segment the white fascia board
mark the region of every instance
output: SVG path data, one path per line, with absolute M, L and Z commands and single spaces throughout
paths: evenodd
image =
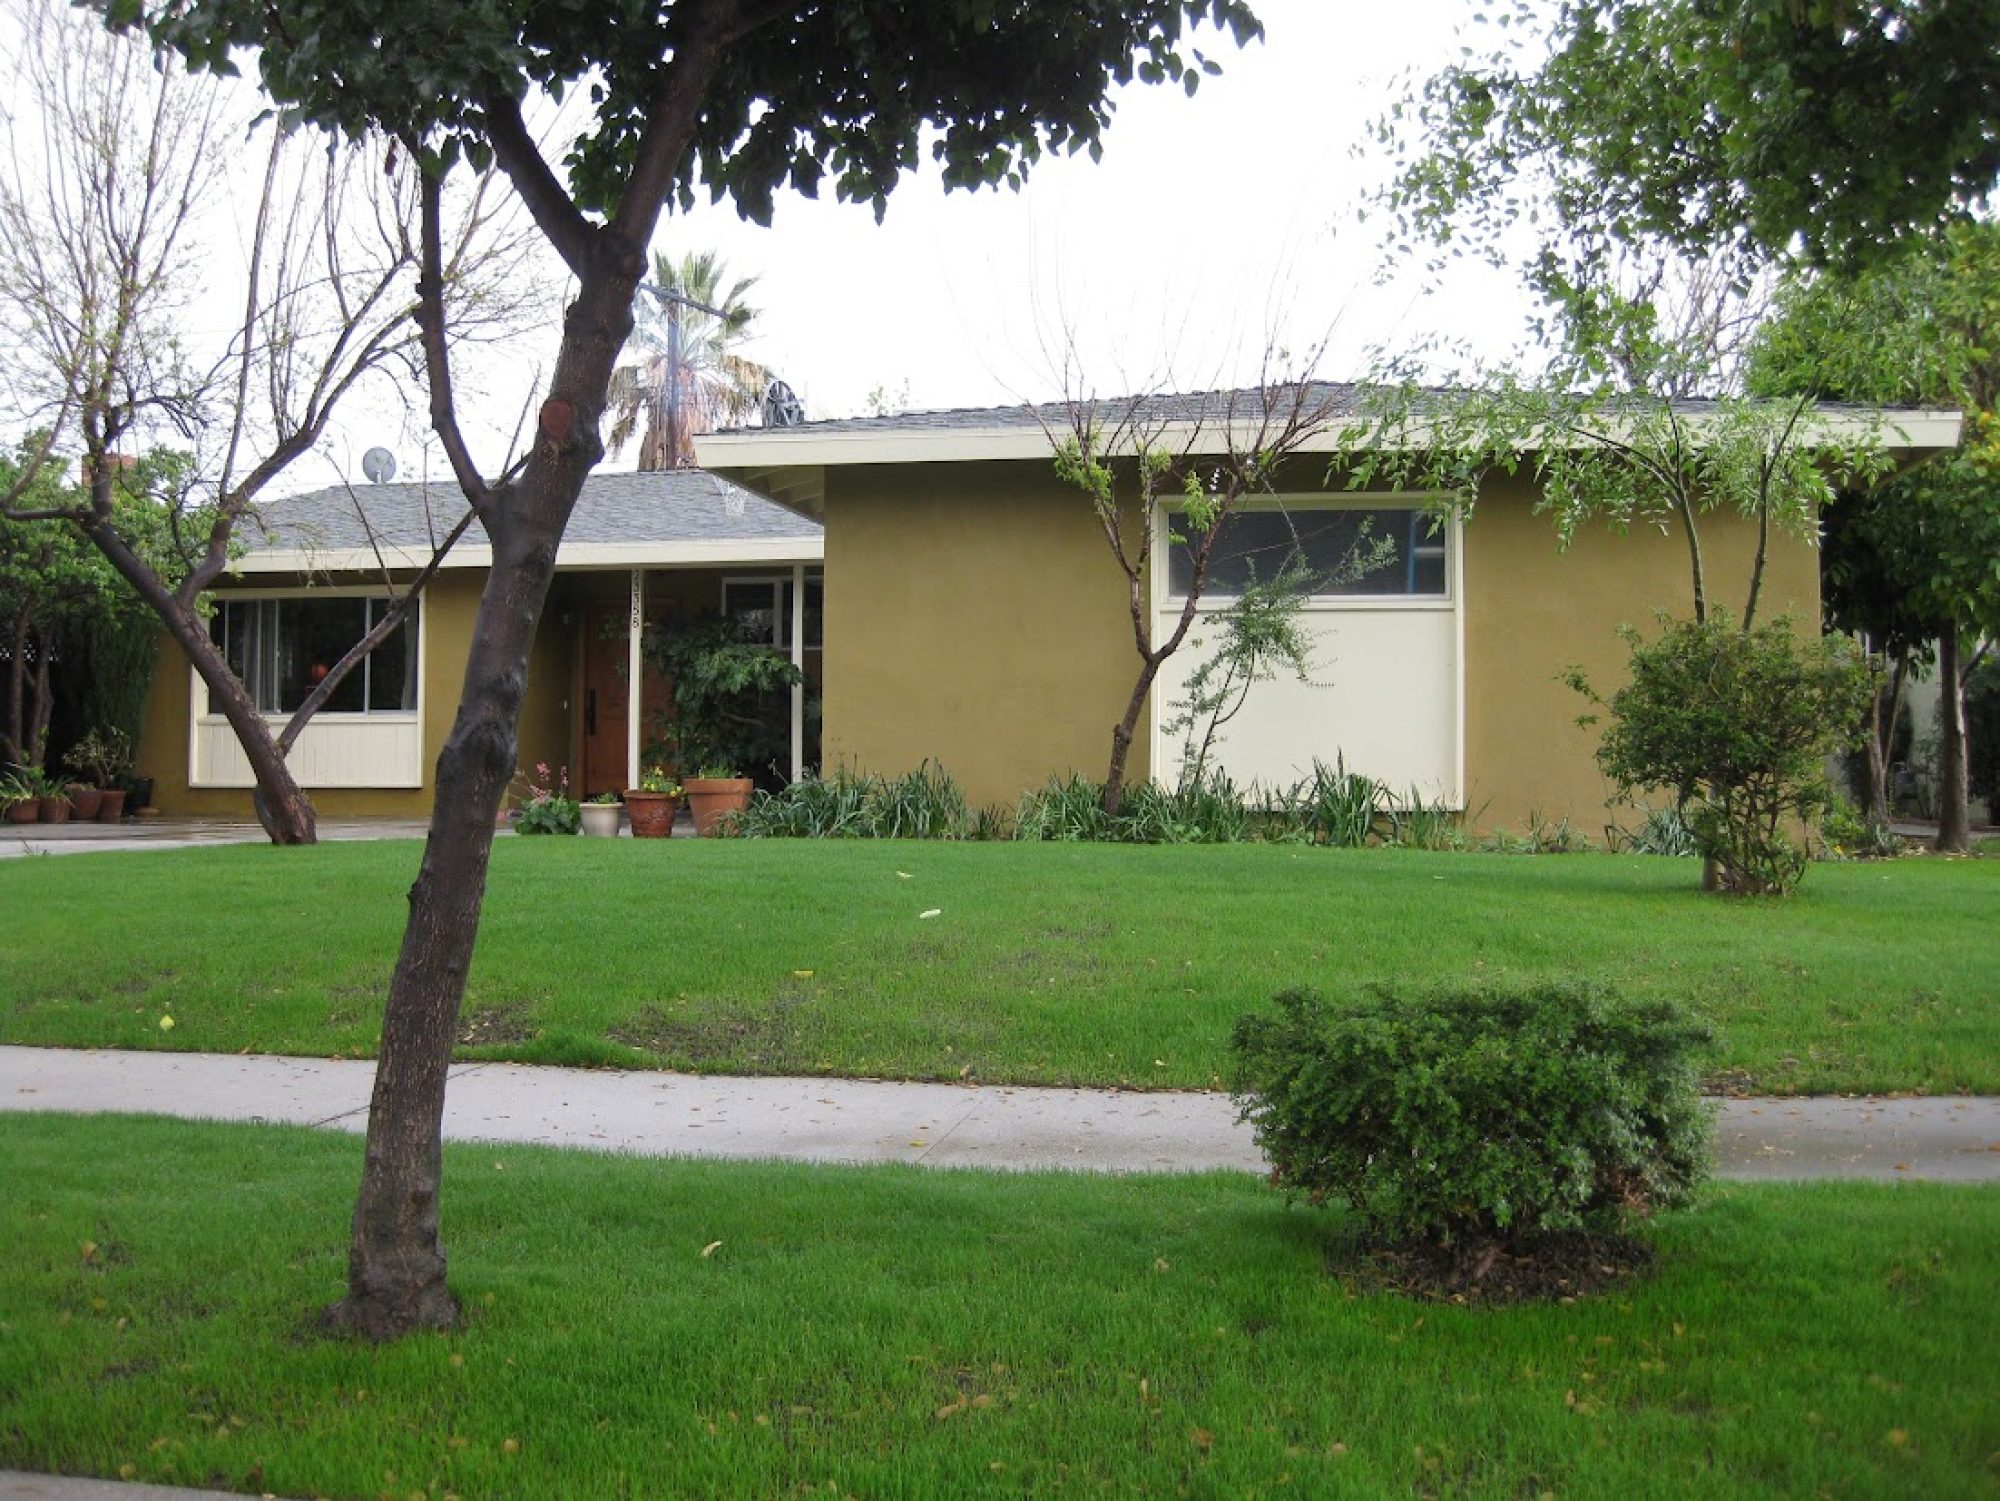
M 650 568 L 822 562 L 824 553 L 824 537 L 786 537 L 672 543 L 565 543 L 558 552 L 557 570 L 597 567 Z
M 556 569 L 727 566 L 746 564 L 818 563 L 823 560 L 824 542 L 822 537 L 723 539 L 696 542 L 564 543 L 558 551 Z M 412 572 L 427 566 L 432 554 L 427 550 L 385 548 L 379 553 L 365 549 L 275 549 L 259 551 L 235 560 L 232 571 L 238 575 L 284 574 L 379 573 L 385 565 L 392 572 Z M 442 566 L 446 570 L 472 570 L 492 567 L 491 545 L 461 546 L 454 547 Z
M 887 428 L 825 433 L 779 429 L 704 435 L 696 439 L 702 467 L 734 477 L 748 471 L 856 465 L 1051 458 L 1051 438 L 1038 427 L 1013 425 L 1003 427 Z M 1875 413 L 1849 410 L 1814 412 L 1808 430 L 1834 442 L 1853 443 L 1873 437 L 1894 451 L 1940 452 L 1958 445 L 1963 415 L 1951 410 L 1926 409 Z M 1217 452 L 1252 446 L 1263 427 L 1258 422 L 1231 423 L 1228 440 L 1220 423 L 1175 423 L 1143 434 L 1154 447 L 1186 452 Z M 1295 446 L 1301 453 L 1338 453 L 1351 447 L 1344 437 L 1348 422 L 1337 421 Z M 1419 420 L 1405 429 L 1396 447 L 1416 451 L 1429 445 L 1431 426 Z M 1705 420 L 1702 413 L 1690 415 L 1688 425 L 1698 433 Z M 1611 420 L 1599 425 L 1614 436 L 1623 425 Z
M 733 477 L 745 471 L 878 464 L 1050 459 L 1067 430 L 1055 430 L 1054 441 L 1037 426 L 1010 425 L 985 428 L 965 427 L 810 433 L 779 429 L 705 435 L 696 439 L 701 467 Z M 1133 452 L 1140 436 L 1153 448 L 1173 451 L 1222 452 L 1231 447 L 1218 423 L 1175 423 L 1145 430 L 1110 448 L 1112 454 Z M 1338 425 L 1298 446 L 1303 451 L 1335 451 L 1341 447 Z M 1236 446 L 1248 447 L 1263 425 L 1241 422 L 1232 424 Z

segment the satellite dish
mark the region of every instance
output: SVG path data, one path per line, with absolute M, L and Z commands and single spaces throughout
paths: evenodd
M 397 470 L 395 455 L 385 448 L 378 446 L 367 450 L 362 459 L 362 468 L 365 476 L 372 482 L 379 484 L 388 482 L 394 478 Z
M 767 387 L 762 399 L 763 424 L 767 427 L 788 427 L 800 425 L 806 420 L 803 404 L 786 382 L 774 379 Z

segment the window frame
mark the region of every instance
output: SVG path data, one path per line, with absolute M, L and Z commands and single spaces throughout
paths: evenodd
M 1436 539 L 1421 550 L 1440 556 L 1443 587 L 1439 593 L 1330 593 L 1308 595 L 1300 608 L 1310 612 L 1345 610 L 1456 610 L 1462 590 L 1462 522 L 1455 511 L 1438 512 L 1434 500 L 1401 492 L 1361 492 L 1332 494 L 1317 492 L 1258 497 L 1237 503 L 1233 514 L 1282 512 L 1291 513 L 1339 511 L 1370 512 L 1401 511 L 1437 514 L 1441 525 Z M 1171 530 L 1174 517 L 1182 513 L 1178 506 L 1162 501 L 1155 523 L 1155 608 L 1176 609 L 1186 604 L 1186 594 L 1174 589 Z M 1201 613 L 1224 610 L 1242 596 L 1235 592 L 1220 592 L 1211 585 L 1204 587 L 1196 608 Z
M 366 708 L 373 653 L 360 665 L 363 676 L 363 706 L 360 710 L 324 708 L 314 713 L 315 722 L 346 723 L 420 722 L 423 710 L 426 651 L 425 600 L 419 595 L 403 625 L 414 632 L 414 647 L 408 648 L 411 708 L 375 709 Z M 378 586 L 327 586 L 308 589 L 234 589 L 215 595 L 216 614 L 210 621 L 211 636 L 228 661 L 228 636 L 216 636 L 213 623 L 232 605 L 271 606 L 355 598 L 365 602 L 363 634 L 374 626 L 376 608 L 388 608 L 395 600 Z M 193 677 L 198 723 L 221 723 L 225 717 L 214 705 L 206 684 L 196 672 Z M 258 699 L 257 685 L 245 682 L 260 715 L 273 723 L 285 723 L 297 710 L 265 707 Z
M 774 639 L 760 644 L 769 645 L 789 656 L 792 649 L 790 621 L 785 610 L 785 596 L 794 583 L 793 573 L 725 575 L 720 584 L 720 612 L 725 618 L 734 619 L 730 599 L 731 589 L 769 588 L 772 592 L 770 608 L 773 616 Z M 801 595 L 807 594 L 816 584 L 820 592 L 819 635 L 817 640 L 809 633 L 803 638 L 802 649 L 807 654 L 824 652 L 824 570 L 809 570 L 804 575 Z M 805 618 L 809 624 L 815 618 L 809 611 Z

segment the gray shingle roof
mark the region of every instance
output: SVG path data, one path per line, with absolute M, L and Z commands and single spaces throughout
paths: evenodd
M 915 411 L 879 416 L 816 420 L 790 427 L 761 429 L 771 435 L 816 435 L 876 432 L 948 432 L 1047 428 L 1061 433 L 1072 426 L 1071 403 L 1059 401 L 1034 404 Z M 1129 415 L 1136 415 L 1141 428 L 1166 423 L 1219 423 L 1231 417 L 1255 417 L 1264 394 L 1252 387 L 1184 393 L 1161 393 L 1088 399 L 1084 404 L 1101 423 L 1112 424 Z M 1364 416 L 1372 398 L 1388 397 L 1394 388 L 1357 382 L 1308 382 L 1301 406 L 1335 417 Z M 1418 409 L 1461 401 L 1468 393 L 1461 387 L 1424 387 L 1418 395 Z M 1705 398 L 1678 398 L 1671 404 L 1687 416 L 1715 411 L 1721 403 Z M 1820 412 L 1868 414 L 1883 409 L 1837 402 L 1816 403 Z M 1291 387 L 1273 386 L 1273 400 L 1288 409 Z M 1651 408 L 1649 398 L 1632 398 L 1634 408 Z
M 773 434 L 816 435 L 834 433 L 978 430 L 1048 427 L 1061 432 L 1071 426 L 1071 405 L 1065 401 L 909 412 L 883 416 L 817 420 L 786 428 L 766 429 Z M 1233 414 L 1244 417 L 1256 411 L 1261 397 L 1257 388 L 1097 398 L 1088 403 L 1103 422 L 1111 423 L 1136 409 L 1143 423 L 1218 422 Z M 1344 382 L 1310 382 L 1304 402 L 1309 407 L 1324 403 L 1329 413 L 1356 413 L 1371 387 Z
M 698 469 L 646 473 L 594 474 L 587 480 L 564 537 L 565 543 L 660 544 L 818 538 L 822 526 L 741 486 Z M 272 501 L 261 509 L 261 525 L 239 529 L 252 551 L 289 549 L 335 551 L 369 548 L 371 534 L 387 548 L 426 549 L 464 514 L 467 505 L 455 482 L 338 486 Z M 484 529 L 475 521 L 463 540 L 472 547 L 486 543 Z M 740 514 L 731 514 L 731 498 L 740 503 Z

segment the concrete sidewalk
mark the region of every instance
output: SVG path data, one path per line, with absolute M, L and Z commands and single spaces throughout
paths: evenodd
M 0 858 L 120 851 L 147 851 L 245 843 L 268 843 L 268 837 L 257 822 L 218 818 L 130 819 L 111 824 L 72 821 L 59 824 L 16 824 L 0 821 Z M 429 829 L 424 819 L 352 818 L 319 820 L 316 833 L 322 842 L 388 839 L 424 839 Z
M 448 1139 L 541 1144 L 649 1155 L 842 1163 L 914 1162 L 929 1166 L 1124 1172 L 1264 1169 L 1250 1135 L 1224 1094 L 901 1083 L 847 1079 L 755 1078 L 563 1069 L 505 1064 L 459 1064 L 452 1069 L 444 1127 Z M 0 1047 L 0 1111 L 129 1112 L 222 1120 L 276 1122 L 358 1131 L 366 1125 L 373 1061 Z M 1719 1102 L 1716 1143 L 1721 1174 L 1742 1179 L 1864 1178 L 2000 1183 L 2000 1097 L 1726 1099 Z

